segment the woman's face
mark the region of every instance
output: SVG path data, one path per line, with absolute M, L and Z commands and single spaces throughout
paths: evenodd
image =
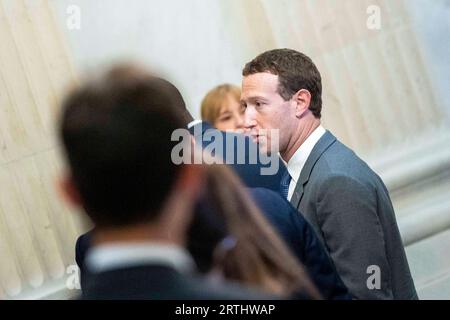
M 214 124 L 216 128 L 222 131 L 230 131 L 239 133 L 243 133 L 244 115 L 245 110 L 238 101 L 237 101 L 229 94 L 227 98 L 221 108 L 218 116 Z

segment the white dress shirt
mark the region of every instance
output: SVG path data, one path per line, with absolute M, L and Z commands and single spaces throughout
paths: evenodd
M 164 265 L 173 268 L 182 273 L 190 272 L 194 270 L 194 263 L 192 258 L 187 251 L 182 247 L 170 244 L 166 244 L 151 242 L 145 243 L 123 243 L 107 244 L 94 247 L 87 252 L 86 263 L 87 268 L 92 272 L 97 273 L 115 269 L 152 264 Z
M 294 191 L 302 170 L 306 162 L 314 147 L 326 131 L 320 124 L 310 135 L 300 147 L 296 151 L 292 157 L 287 163 L 282 159 L 291 177 L 291 181 L 289 185 L 288 196 L 287 200 L 291 199 Z

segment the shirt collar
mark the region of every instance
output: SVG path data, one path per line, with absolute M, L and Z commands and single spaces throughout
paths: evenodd
M 202 120 L 198 119 L 196 120 L 194 120 L 190 122 L 187 126 L 188 129 L 190 129 L 194 126 L 200 123 L 202 123 Z
M 296 151 L 292 157 L 287 163 L 282 159 L 287 168 L 292 180 L 296 184 L 298 180 L 302 170 L 306 162 L 314 147 L 326 131 L 322 125 L 319 125 L 309 136 L 304 142 Z
M 170 244 L 166 244 L 147 242 L 149 243 L 127 243 L 107 244 L 93 247 L 87 254 L 86 265 L 91 272 L 97 273 L 120 268 L 152 264 L 165 265 L 173 268 L 182 273 L 187 273 L 194 270 L 194 264 L 193 260 L 187 251 L 182 247 Z

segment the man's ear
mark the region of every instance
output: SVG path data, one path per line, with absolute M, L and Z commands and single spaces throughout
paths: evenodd
M 77 208 L 82 207 L 82 202 L 80 194 L 74 183 L 72 178 L 71 178 L 69 174 L 58 180 L 58 188 L 61 195 L 66 202 L 73 206 Z
M 309 109 L 310 104 L 311 100 L 311 94 L 308 90 L 304 89 L 300 89 L 299 91 L 295 93 L 293 97 L 294 101 L 296 104 L 296 117 L 301 118 Z

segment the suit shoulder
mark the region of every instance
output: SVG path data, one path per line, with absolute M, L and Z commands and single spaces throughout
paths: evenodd
M 248 188 L 248 189 L 252 196 L 255 201 L 261 200 L 262 201 L 264 200 L 269 201 L 273 201 L 277 202 L 283 200 L 283 198 L 276 192 L 272 190 L 266 188 L 260 187 L 256 187 L 254 188 Z
M 337 140 L 330 148 L 326 150 L 318 160 L 311 174 L 315 176 L 316 181 L 325 181 L 325 180 L 341 178 L 345 180 L 355 181 L 363 185 L 372 185 L 375 181 L 379 179 L 378 175 L 371 169 L 367 163 L 363 160 L 352 150 Z
M 82 294 L 84 299 L 90 300 L 95 299 L 134 299 L 157 300 L 203 300 L 207 299 L 216 300 L 239 300 L 262 299 L 271 299 L 272 297 L 236 284 L 232 283 L 213 282 L 203 277 L 199 274 L 188 274 L 180 273 L 169 267 L 157 265 L 144 265 L 114 270 L 106 271 L 99 274 L 91 275 L 88 284 L 84 289 Z
M 290 204 L 288 200 L 283 198 L 280 194 L 272 190 L 265 188 L 250 188 L 249 190 L 251 195 L 253 199 L 257 205 L 269 219 L 272 218 L 284 220 L 288 221 L 291 214 L 297 215 L 297 210 Z

